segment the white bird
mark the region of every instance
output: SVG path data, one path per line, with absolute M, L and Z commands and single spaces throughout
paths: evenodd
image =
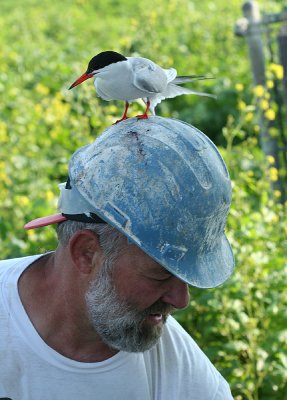
M 86 72 L 77 79 L 70 87 L 69 90 L 90 78 L 95 77 L 94 83 L 96 90 L 98 96 L 107 101 L 116 100 L 125 100 L 125 109 L 122 118 L 115 123 L 117 123 L 128 118 L 127 114 L 130 102 L 140 98 L 145 102 L 146 106 L 145 112 L 136 118 L 143 119 L 148 118 L 148 110 L 155 114 L 155 107 L 163 100 L 167 98 L 172 98 L 184 94 L 194 94 L 202 96 L 216 97 L 210 94 L 194 91 L 177 85 L 201 79 L 210 79 L 203 76 L 191 75 L 193 76 L 177 76 L 177 72 L 175 68 L 164 69 L 149 59 L 140 57 L 126 57 L 114 51 L 104 51 L 95 56 L 90 60 Z

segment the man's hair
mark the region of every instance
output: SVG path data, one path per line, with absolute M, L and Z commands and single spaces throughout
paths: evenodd
M 115 261 L 118 256 L 120 252 L 127 244 L 127 240 L 125 236 L 120 232 L 109 224 L 101 223 L 86 223 L 68 220 L 57 225 L 57 234 L 59 242 L 64 247 L 68 245 L 69 241 L 74 234 L 78 231 L 83 230 L 90 230 L 94 232 L 98 235 L 100 245 L 103 251 L 104 258 Z

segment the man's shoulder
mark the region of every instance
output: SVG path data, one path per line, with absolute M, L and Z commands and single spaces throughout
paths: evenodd
M 219 373 L 204 352 L 195 341 L 192 337 L 173 317 L 169 317 L 166 325 L 166 329 L 162 335 L 163 343 L 163 350 L 172 352 L 174 357 L 178 359 L 185 368 L 193 370 L 195 366 L 197 371 L 201 370 L 204 375 L 208 369 L 211 375 L 213 375 L 216 380 Z
M 10 274 L 11 269 L 13 269 L 13 267 L 18 265 L 20 263 L 26 258 L 24 257 L 22 258 L 14 258 L 2 260 L 0 260 L 0 281 L 2 281 L 6 276 Z
M 201 375 L 202 380 L 208 374 L 208 380 L 213 380 L 215 385 L 218 380 L 219 373 L 204 352 L 190 335 L 173 317 L 169 317 L 166 326 L 166 328 L 162 336 L 162 351 L 167 354 L 171 354 L 173 359 L 178 361 L 177 362 L 181 365 L 182 373 L 188 373 Z
M 8 284 L 8 282 L 17 282 L 18 279 L 25 269 L 40 257 L 43 255 L 33 255 L 31 256 L 27 256 L 23 257 L 0 260 L 0 286 Z
M 24 266 L 22 267 L 28 266 L 38 258 L 42 256 L 43 255 L 39 254 L 37 255 L 33 255 L 21 257 L 13 258 L 8 259 L 0 260 L 0 274 L 8 270 L 7 269 L 7 268 L 15 266 Z
M 29 255 L 31 256 L 26 256 L 22 257 L 12 258 L 0 260 L 0 268 L 18 264 L 34 258 L 36 259 L 40 255 Z
M 217 400 L 227 400 L 232 399 L 228 384 L 194 340 L 174 318 L 170 316 L 167 321 L 163 334 L 156 350 L 157 356 L 163 360 L 166 369 L 167 383 L 169 380 L 174 381 L 181 382 L 181 390 L 187 390 L 181 398 L 187 398 L 187 393 L 191 391 L 197 395 L 193 398 L 200 399 L 213 398 Z

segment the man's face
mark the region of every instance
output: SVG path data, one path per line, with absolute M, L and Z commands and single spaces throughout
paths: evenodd
M 141 352 L 147 350 L 153 346 L 161 336 L 164 324 L 169 314 L 176 308 L 183 308 L 187 306 L 189 299 L 187 285 L 175 277 L 154 261 L 136 246 L 130 245 L 119 255 L 111 269 L 107 273 L 107 269 L 104 264 L 95 279 L 91 284 L 86 294 L 86 298 L 89 317 L 96 332 L 106 344 L 115 349 L 131 352 Z

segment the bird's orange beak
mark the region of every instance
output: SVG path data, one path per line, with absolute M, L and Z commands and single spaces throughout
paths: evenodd
M 69 88 L 69 90 L 80 84 L 86 80 L 93 77 L 95 75 L 92 73 L 89 74 L 85 73 L 77 79 Z

